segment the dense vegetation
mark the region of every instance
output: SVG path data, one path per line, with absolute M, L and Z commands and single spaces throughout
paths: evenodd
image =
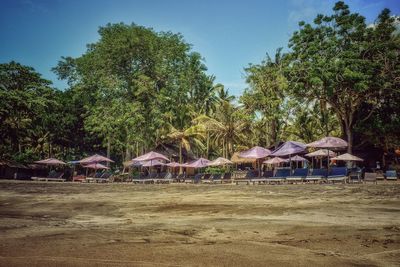
M 118 161 L 126 160 L 162 144 L 175 145 L 178 151 L 191 150 L 195 155 L 211 158 L 217 156 L 230 157 L 235 151 L 256 145 L 269 147 L 286 140 L 310 142 L 327 135 L 341 136 L 350 142 L 349 150 L 373 145 L 385 152 L 400 147 L 400 41 L 397 18 L 391 16 L 388 9 L 383 10 L 373 25 L 367 25 L 363 16 L 351 12 L 343 2 L 337 2 L 331 15 L 318 15 L 312 23 L 299 22 L 299 31 L 293 33 L 285 53 L 279 48 L 273 58 L 269 56 L 260 64 L 251 64 L 245 68 L 248 87 L 240 98 L 234 99 L 221 84 L 216 84 L 213 76 L 207 75 L 204 62 L 200 54 L 193 51 L 180 34 L 160 32 L 133 24 L 109 24 L 99 29 L 100 40 L 87 46 L 87 51 L 79 58 L 63 57 L 54 69 L 60 78 L 68 81 L 69 87 L 63 91 L 55 89 L 32 68 L 15 62 L 0 64 L 0 157 L 25 161 L 53 156 L 68 160 L 101 150 Z

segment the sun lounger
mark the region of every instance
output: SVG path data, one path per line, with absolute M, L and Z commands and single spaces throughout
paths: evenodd
M 223 174 L 213 174 L 211 178 L 211 183 L 217 184 L 215 183 L 221 183 L 221 180 L 223 176 Z
M 157 173 L 152 173 L 148 175 L 148 176 L 136 178 L 137 179 L 132 179 L 132 182 L 135 183 L 144 183 L 142 184 L 149 183 L 154 183 L 154 179 L 157 177 Z
M 184 182 L 185 180 L 186 175 L 183 173 L 179 174 L 176 178 L 176 181 L 179 182 Z
M 285 181 L 288 176 L 290 176 L 291 172 L 291 169 L 287 168 L 279 168 L 281 169 L 277 169 L 274 175 L 274 176 L 265 179 L 269 183 L 273 182 L 276 183 L 280 183 Z
M 213 182 L 213 178 L 215 174 L 211 174 L 207 173 L 206 175 L 205 173 L 200 182 L 203 183 L 209 183 L 209 184 Z
M 45 182 L 52 181 L 64 182 L 67 180 L 64 178 L 62 178 L 64 174 L 65 173 L 59 172 L 50 172 L 48 176 L 46 177 L 31 177 L 32 180 L 37 181 L 47 181 Z
M 162 173 L 160 174 L 160 178 L 158 178 L 156 182 L 159 183 L 169 183 L 173 182 L 172 174 L 168 172 L 169 173 Z
M 190 177 L 186 177 L 184 181 L 186 183 L 198 183 L 200 180 L 201 182 L 201 180 L 204 175 L 203 173 L 198 173 L 194 176 L 189 178 Z
M 371 182 L 377 184 L 377 173 L 367 173 L 367 171 L 364 175 L 364 183 Z
M 385 174 L 386 180 L 397 180 L 397 172 L 394 170 L 387 170 Z
M 381 170 L 376 170 L 375 172 L 377 175 L 377 180 L 385 180 L 385 175 L 383 171 Z
M 348 179 L 347 172 L 347 168 L 345 167 L 333 167 L 331 170 L 330 174 L 327 177 L 327 181 L 333 183 L 338 181 L 339 182 L 344 182 L 345 184 L 347 177 Z
M 97 182 L 104 183 L 112 182 L 113 181 L 113 177 L 112 173 L 108 172 L 104 172 L 99 178 L 95 178 L 96 183 Z
M 251 179 L 255 179 L 257 176 L 257 172 L 255 171 L 248 171 L 245 176 L 244 178 L 235 178 L 234 181 L 238 186 L 239 183 L 243 183 L 250 184 L 251 180 Z
M 257 183 L 258 184 L 266 183 L 268 178 L 272 177 L 273 176 L 273 172 L 271 171 L 265 171 L 261 177 L 258 177 L 255 173 L 255 177 L 250 178 L 250 182 L 254 185 Z
M 200 180 L 197 181 L 197 183 L 210 183 L 212 182 L 212 178 L 213 174 L 207 173 L 203 175 Z
M 350 183 L 359 183 L 361 182 L 361 178 L 362 174 L 361 170 L 357 171 L 350 171 L 348 177 L 349 184 Z
M 230 173 L 224 173 L 223 175 L 219 176 L 219 179 L 218 179 L 214 177 L 213 182 L 214 183 L 232 183 L 232 173 L 228 172 Z
M 310 182 L 310 181 L 314 182 L 314 183 L 318 181 L 319 182 L 326 178 L 327 174 L 327 169 L 323 169 L 323 168 L 321 169 L 311 169 L 311 173 L 310 174 L 306 176 L 305 180 L 306 182 Z
M 86 177 L 83 175 L 75 175 L 77 176 L 73 176 L 72 179 L 73 182 L 84 182 Z
M 308 173 L 308 168 L 298 168 L 294 170 L 293 173 L 286 178 L 286 181 L 291 182 L 301 182 L 307 177 Z

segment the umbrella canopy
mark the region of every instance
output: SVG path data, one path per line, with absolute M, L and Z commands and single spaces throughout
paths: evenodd
M 171 162 L 164 165 L 170 167 L 175 168 L 183 166 L 183 164 L 180 164 L 176 162 Z
M 274 151 L 272 152 L 271 156 L 285 156 L 292 155 L 305 152 L 306 148 L 306 145 L 300 142 L 291 141 L 287 141 L 280 146 Z
M 245 158 L 249 158 L 258 159 L 268 157 L 271 153 L 271 151 L 262 147 L 256 146 L 252 148 L 243 152 L 239 153 L 239 157 Z
M 164 160 L 169 161 L 169 159 L 165 156 L 159 153 L 152 151 L 149 152 L 145 154 L 140 156 L 133 159 L 132 160 L 133 162 L 138 161 L 143 161 L 160 160 Z
M 296 161 L 301 162 L 308 161 L 308 160 L 300 156 L 297 155 L 293 157 L 292 156 L 291 161 Z
M 108 167 L 102 164 L 98 163 L 91 163 L 83 166 L 84 168 L 97 169 L 95 170 L 102 169 L 109 169 Z
M 341 155 L 340 155 L 336 157 L 332 158 L 332 160 L 347 161 L 362 161 L 364 160 L 356 156 L 349 154 L 350 153 L 346 153 Z
M 159 160 L 151 160 L 144 162 L 140 162 L 142 163 L 142 167 L 146 167 L 159 166 L 165 165 L 164 163 Z
M 329 155 L 331 157 L 337 156 L 335 155 L 337 154 L 332 151 L 327 149 L 321 149 L 307 154 L 304 156 L 311 157 L 327 157 Z
M 89 157 L 83 159 L 79 161 L 79 163 L 84 164 L 92 163 L 105 162 L 114 162 L 114 161 L 106 157 L 96 154 Z
M 53 165 L 65 165 L 66 163 L 60 160 L 53 158 L 49 158 L 47 159 L 42 160 L 38 161 L 36 161 L 34 162 L 40 164 Z
M 342 139 L 335 137 L 325 137 L 320 140 L 307 144 L 307 147 L 324 148 L 329 148 L 333 149 L 346 148 L 348 145 L 348 143 Z
M 289 160 L 278 157 L 275 157 L 275 158 L 270 159 L 263 162 L 265 164 L 273 164 L 273 165 L 277 164 L 289 162 L 287 161 Z
M 221 157 L 218 158 L 208 163 L 208 166 L 221 166 L 229 164 L 233 164 L 233 162 L 225 158 Z
M 183 165 L 183 167 L 196 168 L 203 168 L 209 166 L 207 165 L 210 161 L 208 159 L 202 158 L 200 158 L 190 163 L 187 163 Z

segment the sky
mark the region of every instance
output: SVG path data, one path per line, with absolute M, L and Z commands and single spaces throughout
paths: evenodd
M 63 89 L 67 87 L 66 82 L 58 80 L 56 75 L 51 70 L 62 56 L 78 57 L 85 52 L 87 44 L 96 42 L 99 38 L 98 27 L 111 23 L 123 22 L 128 24 L 133 23 L 152 28 L 156 31 L 170 31 L 183 34 L 185 41 L 193 45 L 193 51 L 199 52 L 203 57 L 209 73 L 216 76 L 216 81 L 225 85 L 233 95 L 239 96 L 246 87 L 244 68 L 250 63 L 256 64 L 261 62 L 267 54 L 274 55 L 275 50 L 281 46 L 285 49 L 292 33 L 297 30 L 299 21 L 311 22 L 318 13 L 330 14 L 335 1 L 327 0 L 166 0 L 129 1 L 116 0 L 0 0 L 0 64 L 13 60 L 33 67 L 47 79 L 51 80 L 56 88 Z M 383 8 L 387 7 L 396 15 L 400 15 L 400 0 L 350 0 L 346 1 L 352 11 L 357 12 L 366 17 L 368 23 L 372 23 Z

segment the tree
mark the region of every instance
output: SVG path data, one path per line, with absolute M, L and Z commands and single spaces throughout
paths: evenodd
M 182 164 L 182 148 L 186 148 L 186 151 L 190 151 L 193 144 L 198 147 L 203 148 L 204 146 L 202 142 L 205 137 L 205 128 L 201 125 L 194 125 L 182 130 L 177 129 L 170 125 L 170 130 L 164 138 L 174 143 L 177 143 L 179 148 L 179 163 Z M 183 170 L 180 168 L 180 172 Z
M 2 157 L 12 157 L 29 150 L 29 154 L 37 158 L 40 152 L 43 152 L 43 145 L 40 151 L 35 152 L 39 142 L 45 142 L 51 145 L 54 134 L 51 130 L 51 126 L 56 123 L 55 117 L 53 116 L 58 106 L 56 91 L 50 87 L 51 82 L 42 78 L 33 68 L 11 61 L 10 63 L 0 64 L 0 134 L 1 144 L 0 146 Z M 51 148 L 48 152 L 51 156 Z M 36 155 L 32 155 L 32 150 Z
M 222 148 L 222 157 L 231 157 L 235 150 L 235 146 L 245 143 L 246 137 L 245 133 L 248 133 L 249 125 L 249 117 L 239 108 L 226 101 L 222 101 L 217 107 L 216 111 L 211 117 L 204 115 L 199 116 L 194 121 L 203 126 L 209 133 L 215 144 Z
M 109 24 L 99 29 L 100 40 L 95 43 L 88 45 L 88 50 L 81 57 L 75 58 L 66 57 L 62 59 L 54 70 L 61 79 L 67 79 L 71 88 L 84 102 L 85 111 L 83 116 L 86 132 L 101 138 L 103 146 L 112 152 L 111 144 L 119 147 L 114 150 L 128 150 L 136 145 L 136 151 L 144 152 L 161 142 L 163 133 L 171 125 L 177 129 L 185 129 L 190 124 L 192 113 L 200 110 L 207 112 L 213 100 L 213 78 L 206 75 L 206 68 L 199 54 L 191 51 L 190 45 L 185 42 L 180 34 L 174 34 L 170 32 L 155 32 L 154 30 L 133 24 L 129 25 L 121 24 Z M 203 99 L 211 100 L 204 105 Z M 133 118 L 127 123 L 128 118 Z
M 290 41 L 289 47 L 291 48 L 289 77 L 292 93 L 299 98 L 312 99 L 325 102 L 331 106 L 340 121 L 340 124 L 349 144 L 348 152 L 352 153 L 353 143 L 353 132 L 356 118 L 361 106 L 365 103 L 376 104 L 382 96 L 392 89 L 396 81 L 391 79 L 395 72 L 396 65 L 400 50 L 396 39 L 394 23 L 394 18 L 390 17 L 390 12 L 386 9 L 382 11 L 374 27 L 368 27 L 365 22 L 365 18 L 357 13 L 351 13 L 347 5 L 342 2 L 337 2 L 333 8 L 334 14 L 329 16 L 323 15 L 318 15 L 313 24 L 299 23 L 301 29 L 294 33 Z
M 287 95 L 284 91 L 288 88 L 288 83 L 284 75 L 285 63 L 284 56 L 281 48 L 277 49 L 273 60 L 267 53 L 267 58 L 260 64 L 255 65 L 251 64 L 245 69 L 247 76 L 247 83 L 249 84 L 249 88 L 243 94 L 240 100 L 244 105 L 245 109 L 247 110 L 260 120 L 260 124 L 264 124 L 265 130 L 263 133 L 266 139 L 264 145 L 267 146 L 275 145 L 279 141 L 278 138 L 283 127 L 284 120 L 287 116 Z

